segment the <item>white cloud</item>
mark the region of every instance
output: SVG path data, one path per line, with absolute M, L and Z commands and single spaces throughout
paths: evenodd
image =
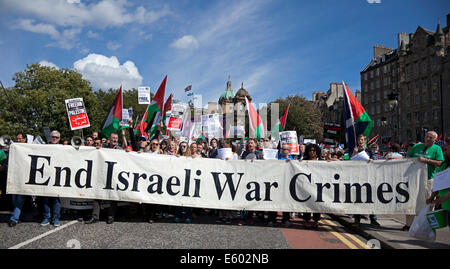
M 112 41 L 109 41 L 107 44 L 107 48 L 110 50 L 114 51 L 120 48 L 121 47 L 123 46 L 120 43 Z
M 59 69 L 59 67 L 55 64 L 46 60 L 42 60 L 38 63 L 42 66 L 46 66 L 56 68 L 54 69 Z
M 127 61 L 121 65 L 116 56 L 107 57 L 99 54 L 89 54 L 88 56 L 75 62 L 74 63 L 74 68 L 82 74 L 85 79 L 89 80 L 94 88 L 103 88 L 101 89 L 118 88 L 121 84 L 125 91 L 132 88 L 137 88 L 141 84 L 143 79 L 134 63 L 131 61 Z
M 179 49 L 196 49 L 199 47 L 199 43 L 197 39 L 194 36 L 190 35 L 186 35 L 181 38 L 177 40 L 176 40 L 170 44 L 171 47 Z
M 137 7 L 134 11 L 128 11 L 129 7 L 134 5 L 125 0 L 103 0 L 95 3 L 85 4 L 75 0 L 68 1 L 52 0 L 23 0 L 19 1 L 13 0 L 1 0 L 2 8 L 17 12 L 20 14 L 34 16 L 49 23 L 65 27 L 72 26 L 82 27 L 88 25 L 95 25 L 100 27 L 121 26 L 128 23 L 137 22 L 143 24 L 151 23 L 159 19 L 172 13 L 166 4 L 161 10 L 155 11 L 149 11 L 145 8 L 141 6 Z
M 99 34 L 94 32 L 90 30 L 89 30 L 87 34 L 88 37 L 91 38 L 97 39 L 101 39 L 100 35 Z
M 32 32 L 34 33 L 45 34 L 49 35 L 52 39 L 57 39 L 61 36 L 59 32 L 53 25 L 41 23 L 34 24 L 34 20 L 28 19 L 21 19 L 16 22 L 18 23 L 11 28 L 16 29 L 20 29 Z

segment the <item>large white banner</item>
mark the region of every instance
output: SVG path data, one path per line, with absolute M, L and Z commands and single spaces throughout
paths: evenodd
M 332 213 L 355 214 L 414 214 L 420 210 L 426 198 L 425 181 L 427 177 L 426 166 L 414 159 L 364 162 L 365 161 L 298 161 L 260 160 L 250 161 L 240 160 L 196 159 L 163 155 L 143 154 L 110 149 L 98 149 L 82 146 L 77 150 L 70 146 L 56 145 L 33 145 L 15 143 L 11 145 L 8 172 L 7 193 L 46 196 L 124 201 L 219 209 L 269 211 Z

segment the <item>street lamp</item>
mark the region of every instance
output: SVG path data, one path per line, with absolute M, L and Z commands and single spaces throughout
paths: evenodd
M 396 140 L 399 132 L 398 128 L 399 122 L 399 108 L 398 103 L 399 105 L 398 97 L 398 93 L 390 92 L 392 93 L 388 94 L 388 103 L 391 110 L 392 112 L 396 107 L 397 109 L 397 123 L 394 127 L 394 136 Z M 400 140 L 399 141 L 400 143 Z

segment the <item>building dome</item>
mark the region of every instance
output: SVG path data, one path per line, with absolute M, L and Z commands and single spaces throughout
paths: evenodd
M 228 77 L 227 86 L 226 90 L 223 92 L 219 98 L 219 99 L 218 103 L 221 104 L 228 103 L 232 103 L 235 96 L 234 92 L 231 87 L 232 87 L 231 81 L 230 78 L 230 74 Z
M 249 101 L 253 100 L 252 99 L 247 90 L 243 88 L 243 84 L 242 82 L 241 87 L 236 93 L 234 98 L 234 102 L 244 102 L 245 104 L 245 98 L 246 96 Z

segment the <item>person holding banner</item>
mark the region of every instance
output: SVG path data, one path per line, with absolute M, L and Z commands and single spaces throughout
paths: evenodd
M 435 144 L 438 136 L 436 132 L 432 131 L 426 132 L 425 143 L 418 143 L 413 146 L 407 153 L 407 157 L 417 157 L 418 161 L 427 164 L 428 176 L 426 186 L 426 190 L 428 193 L 427 197 L 431 197 L 432 192 L 433 180 L 436 169 L 443 163 L 444 159 L 443 153 L 441 147 Z M 401 230 L 408 231 L 414 220 L 415 216 L 413 215 L 406 215 L 406 224 Z
M 242 153 L 241 159 L 250 160 L 252 161 L 256 159 L 261 160 L 265 159 L 264 158 L 263 154 L 261 151 L 257 150 L 257 140 L 253 138 L 249 138 L 247 141 L 247 150 Z M 250 211 L 242 210 L 240 213 L 240 220 L 238 223 L 239 227 L 245 224 L 250 224 L 250 225 L 254 224 L 254 222 L 251 218 L 252 217 L 254 212 Z M 251 216 L 249 220 L 247 216 Z
M 295 159 L 294 158 L 290 153 L 290 146 L 287 144 L 283 144 L 278 155 L 278 160 L 284 160 L 288 162 Z M 278 212 L 273 212 L 273 211 L 268 213 L 268 226 L 271 227 L 276 223 L 276 219 L 278 214 Z M 290 226 L 290 221 L 289 223 L 290 217 L 290 213 L 288 212 L 283 212 L 282 223 L 286 228 Z
M 58 227 L 60 226 L 60 221 L 59 223 L 60 215 L 61 205 L 60 201 L 58 197 L 42 197 L 43 211 L 43 220 L 40 225 L 43 226 L 50 224 L 50 220 L 52 220 L 53 226 Z M 55 145 L 59 144 L 60 140 L 60 133 L 56 130 L 51 132 L 51 136 L 50 145 Z M 53 210 L 53 218 L 51 218 L 51 206 Z
M 197 145 L 196 143 L 192 143 L 189 148 L 191 153 L 191 157 L 194 158 L 202 158 L 202 156 L 198 154 L 197 149 Z
M 19 221 L 23 205 L 25 201 L 25 200 L 28 196 L 16 194 L 12 194 L 13 211 L 10 217 L 9 224 L 8 222 L 9 227 L 12 227 L 16 226 Z M 18 132 L 16 136 L 16 143 L 27 143 L 27 137 L 25 133 L 21 132 Z
M 367 147 L 367 138 L 364 134 L 360 134 L 357 138 L 357 146 L 353 149 L 352 159 L 354 159 L 361 154 L 365 154 L 365 155 L 368 159 L 368 161 L 376 159 L 378 159 L 378 157 L 374 156 L 375 154 L 372 150 Z M 370 214 L 369 216 L 371 226 L 372 225 L 379 226 L 381 225 L 377 222 L 377 218 L 375 214 Z M 359 226 L 360 224 L 361 216 L 360 214 L 356 214 L 353 216 L 355 220 L 353 224 L 355 226 Z M 359 159 L 357 160 L 361 160 L 363 159 Z
M 427 204 L 431 204 L 431 203 L 435 205 L 435 210 L 441 208 L 447 211 L 447 216 L 450 220 L 450 188 L 446 188 L 446 189 L 439 190 L 432 193 L 432 194 L 429 199 L 428 197 Z M 447 170 L 450 166 L 450 137 L 445 138 L 445 144 L 443 148 L 444 156 L 444 162 L 436 169 L 435 173 L 438 173 Z M 450 225 L 450 221 L 447 223 Z
M 208 153 L 208 158 L 216 158 L 218 154 L 218 150 L 217 152 L 218 146 L 218 140 L 216 138 L 212 138 L 214 139 L 211 139 L 210 143 L 211 147 Z
M 91 135 L 87 135 L 89 136 L 86 136 L 85 142 L 85 146 L 93 146 L 94 144 L 94 139 Z
M 177 206 L 175 209 L 175 216 L 174 223 L 179 223 L 181 221 L 183 210 L 185 214 L 185 223 L 191 223 L 192 215 L 192 208 L 188 207 L 181 207 Z M 183 156 L 186 157 L 190 157 L 191 153 L 187 142 L 181 142 L 179 146 L 178 154 L 177 157 Z M 173 141 L 171 141 L 171 143 L 176 143 Z
M 316 144 L 311 144 L 313 143 L 306 145 L 304 159 L 302 160 L 312 161 L 316 161 L 320 160 L 321 152 L 321 148 Z M 313 222 L 310 222 L 311 218 L 311 213 L 304 213 L 302 214 L 304 221 L 305 219 L 305 226 L 308 228 L 318 228 L 319 224 L 319 220 L 321 219 L 321 213 L 313 213 L 312 216 Z

